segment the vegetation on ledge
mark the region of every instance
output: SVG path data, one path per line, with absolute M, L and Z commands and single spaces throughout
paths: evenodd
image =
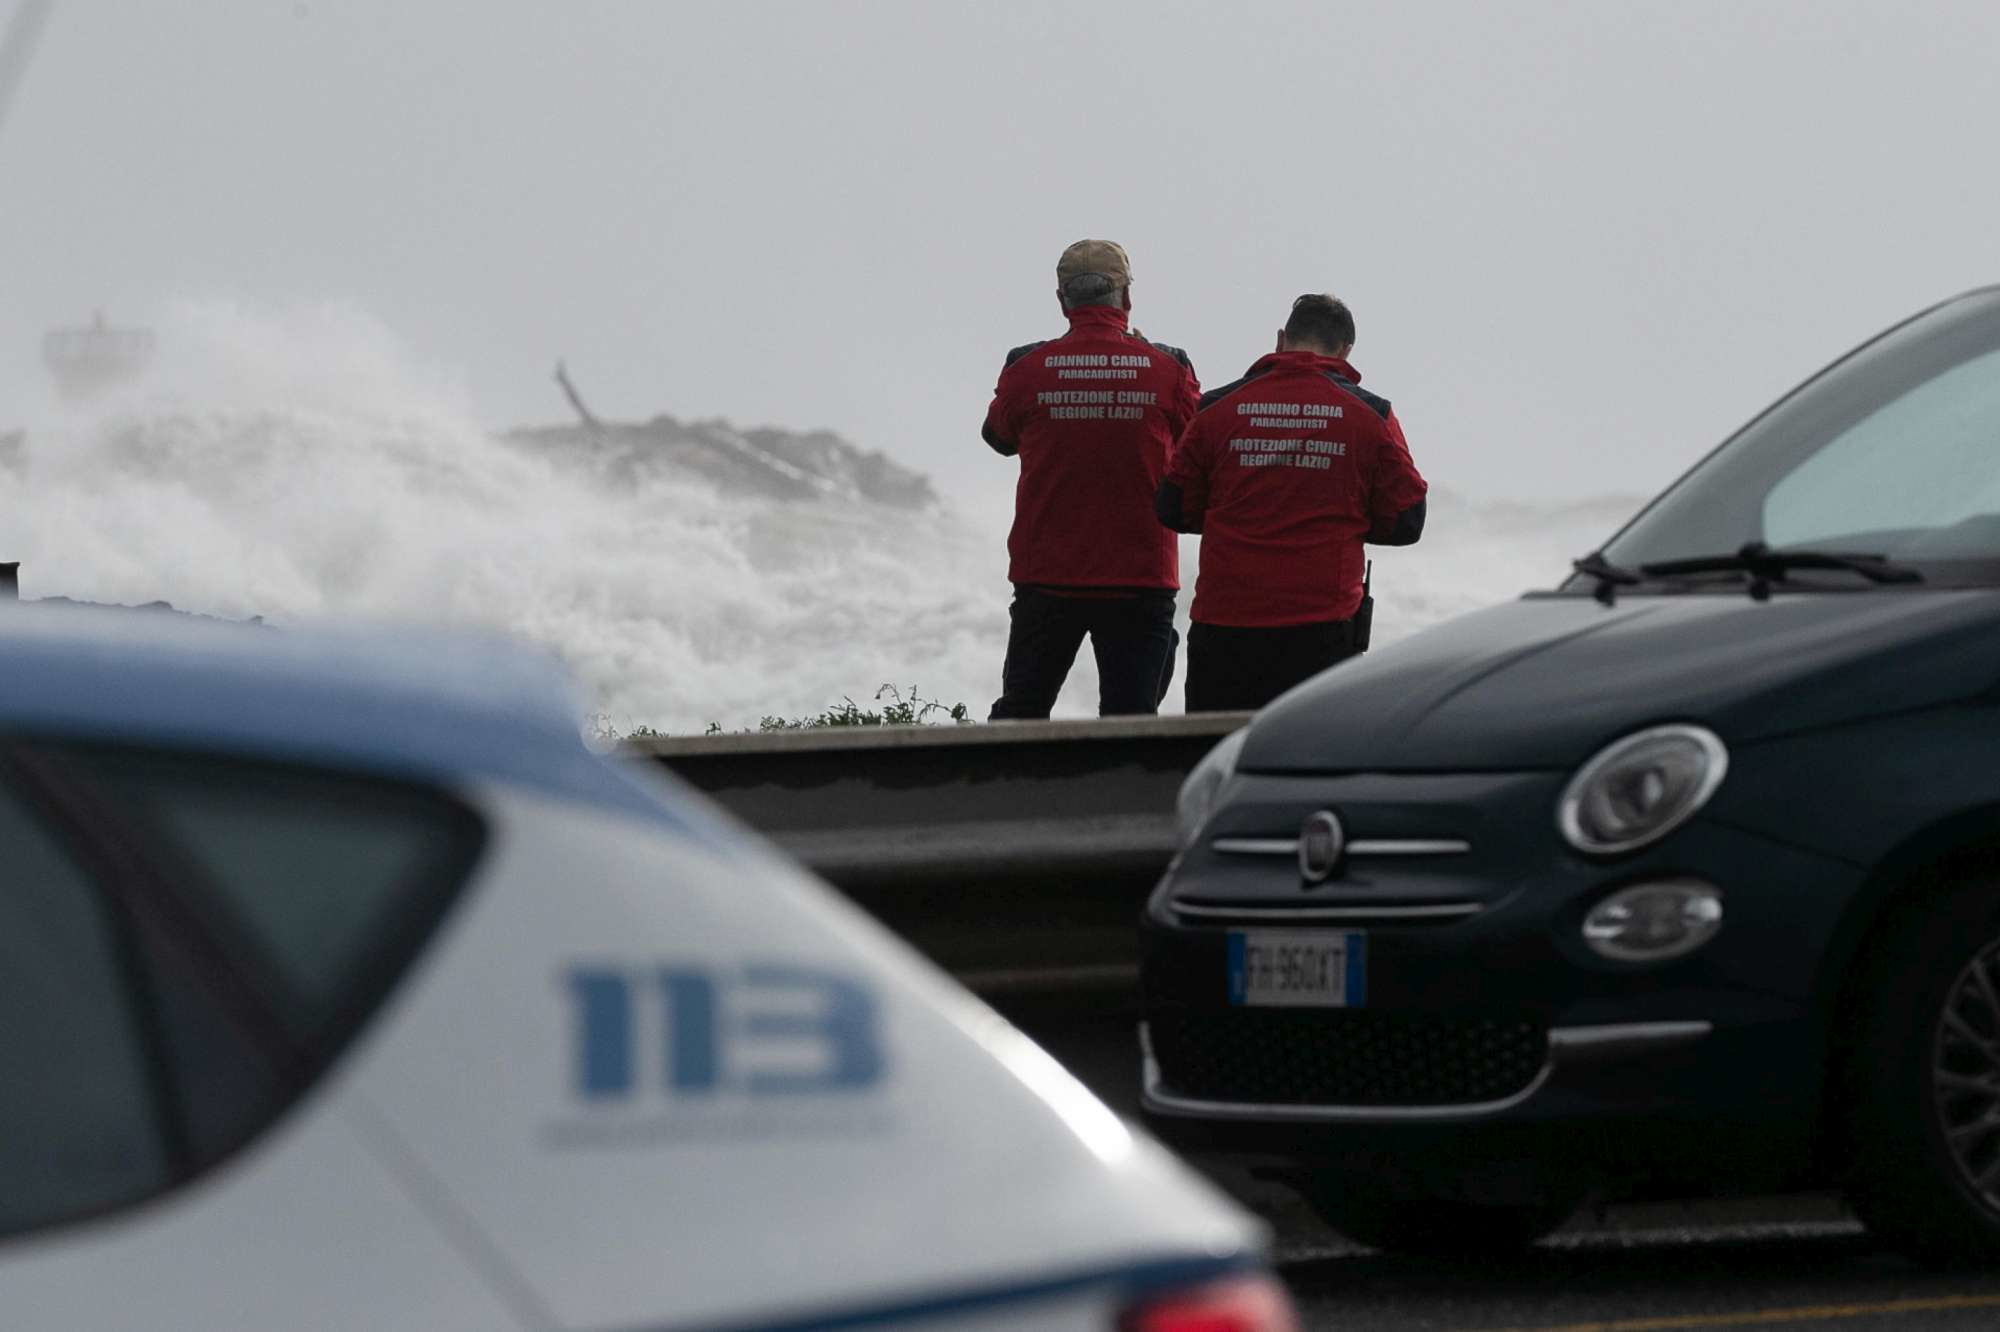
M 729 731 L 721 723 L 710 721 L 704 735 L 766 733 L 836 727 L 896 726 L 973 723 L 967 703 L 945 704 L 938 699 L 924 697 L 915 685 L 905 690 L 886 682 L 872 696 L 880 708 L 862 706 L 849 697 L 814 715 L 792 718 L 765 714 L 756 726 Z M 594 736 L 604 742 L 667 738 L 671 733 L 643 725 L 621 734 L 601 713 L 590 720 Z

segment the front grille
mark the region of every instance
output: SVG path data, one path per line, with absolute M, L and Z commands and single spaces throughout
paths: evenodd
M 1153 1051 L 1166 1091 L 1193 1099 L 1278 1105 L 1441 1106 L 1499 1101 L 1528 1089 L 1547 1059 L 1546 1026 L 1534 1020 L 1515 1018 L 1464 1018 L 1357 1010 L 1241 1010 L 1154 1015 L 1148 1021 Z
M 1483 903 L 1463 901 L 1330 905 L 1318 900 L 1277 904 L 1267 901 L 1236 903 L 1176 899 L 1171 908 L 1179 919 L 1197 926 L 1312 924 L 1328 922 L 1416 927 L 1456 923 L 1484 911 Z

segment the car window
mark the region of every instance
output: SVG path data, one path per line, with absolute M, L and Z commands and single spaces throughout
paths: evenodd
M 1984 293 L 1950 302 L 1885 334 L 1815 377 L 1754 421 L 1659 497 L 1604 548 L 1608 559 L 1625 566 L 1733 552 L 1748 542 L 1880 554 L 1917 567 L 1931 583 L 2000 583 L 2000 293 Z
M 2000 404 L 2000 351 L 1993 351 L 1952 368 L 1891 401 L 1837 435 L 1774 486 L 1764 502 L 1764 539 L 1773 545 L 1840 544 L 1846 539 L 1872 536 L 1871 547 L 1888 546 L 1896 553 L 1958 549 L 2000 551 Z
M 210 922 L 227 943 L 252 954 L 245 962 L 276 982 L 273 999 L 287 1028 L 309 1044 L 329 1037 L 358 1007 L 368 1006 L 421 941 L 469 870 L 477 824 L 460 805 L 440 795 L 404 784 L 217 758 L 124 751 L 86 751 L 76 756 L 115 812 L 138 825 L 168 874 L 195 880 L 217 919 Z
M 114 919 L 90 878 L 9 791 L 0 793 L 0 1023 L 0 1233 L 11 1233 L 134 1201 L 164 1187 L 174 1170 L 148 1073 L 147 1049 L 131 1000 L 131 974 Z
M 308 1089 L 406 969 L 469 877 L 484 833 L 476 815 L 448 794 L 402 782 L 209 756 L 41 743 L 10 746 L 5 756 L 14 787 L 0 786 L 0 1134 L 0 1236 L 135 1203 L 196 1175 L 251 1140 Z

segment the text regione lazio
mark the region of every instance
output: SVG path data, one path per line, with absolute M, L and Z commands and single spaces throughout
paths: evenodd
M 1106 391 L 1075 390 L 1042 392 L 1037 395 L 1037 401 L 1047 409 L 1048 418 L 1052 420 L 1099 420 L 1110 419 L 1133 420 L 1143 419 L 1144 408 L 1157 405 L 1157 394 L 1131 390 Z
M 1238 454 L 1237 465 L 1247 467 L 1292 467 L 1323 470 L 1331 469 L 1333 458 L 1346 456 L 1345 441 L 1306 439 L 1232 439 L 1229 444 L 1230 451 Z

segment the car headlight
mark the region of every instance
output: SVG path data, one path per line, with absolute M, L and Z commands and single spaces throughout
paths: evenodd
M 1565 839 L 1578 850 L 1593 855 L 1613 855 L 1637 849 L 1665 837 L 1701 809 L 1721 783 L 1728 769 L 1728 753 L 1721 739 L 1704 727 L 1675 723 L 1646 729 L 1612 743 L 1583 765 L 1563 793 L 1558 808 L 1558 824 Z
M 1183 846 L 1189 844 L 1208 817 L 1220 788 L 1233 772 L 1247 733 L 1246 727 L 1233 732 L 1215 745 L 1191 770 L 1180 788 L 1177 803 L 1178 838 Z

